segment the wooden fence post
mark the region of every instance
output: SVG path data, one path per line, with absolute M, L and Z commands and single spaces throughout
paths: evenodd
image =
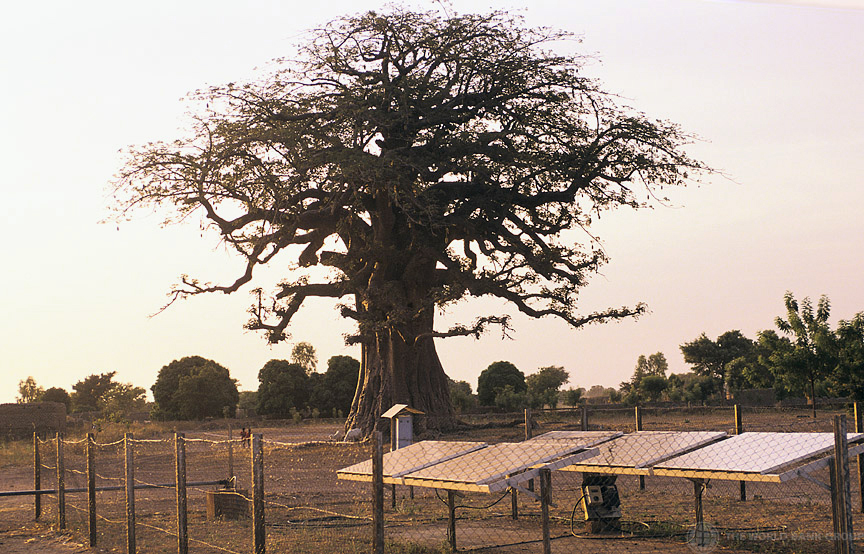
M 124 450 L 125 458 L 124 462 L 125 476 L 126 523 L 127 539 L 127 554 L 136 554 L 135 519 L 134 473 L 134 454 L 133 433 L 124 433 Z
M 34 431 L 33 438 L 33 446 L 34 450 L 33 459 L 33 468 L 34 490 L 38 491 L 41 490 L 41 467 L 40 448 L 38 434 Z M 41 516 L 41 494 L 34 494 L 34 519 L 38 521 Z
M 544 468 L 540 470 L 539 482 L 541 502 L 541 518 L 543 545 L 543 554 L 551 554 L 551 544 L 549 524 L 549 509 L 550 499 L 551 477 L 551 470 Z
M 857 457 L 858 481 L 859 489 L 860 511 L 864 514 L 864 454 L 859 454 Z M 855 432 L 860 433 L 864 432 L 864 415 L 858 401 L 854 402 Z
M 455 553 L 457 549 L 456 538 L 456 529 L 455 506 L 455 495 L 454 491 L 448 489 L 447 492 L 448 520 L 448 525 L 447 536 L 451 551 Z
M 87 481 L 88 503 L 88 524 L 89 546 L 94 548 L 97 543 L 96 510 L 96 501 L 95 464 L 94 445 L 95 439 L 93 433 L 88 433 L 86 437 L 86 459 Z
M 833 502 L 837 507 L 833 511 L 836 515 L 836 522 L 835 549 L 841 554 L 851 554 L 854 548 L 851 499 L 851 492 L 849 480 L 850 472 L 848 457 L 847 428 L 845 415 L 834 416 L 833 422 L 835 445 L 834 465 L 836 486 L 832 492 Z
M 264 506 L 264 470 L 262 436 L 260 433 L 252 434 L 251 445 L 252 469 L 252 488 L 253 542 L 254 554 L 264 554 L 266 550 L 266 536 Z
M 65 492 L 65 470 L 63 444 L 63 435 L 59 431 L 56 435 L 56 463 L 57 485 L 58 513 L 58 528 L 61 530 L 66 530 Z
M 229 423 L 228 430 L 228 480 L 232 487 L 234 486 L 234 471 L 233 448 L 233 438 L 232 427 Z M 185 445 L 184 447 L 184 453 L 185 451 Z
M 734 407 L 735 429 L 735 434 L 738 435 L 742 434 L 744 430 L 742 419 L 742 410 L 740 404 L 735 404 Z M 746 501 L 746 481 L 740 481 L 739 484 L 740 493 L 739 496 L 741 502 Z
M 177 522 L 178 554 L 188 554 L 187 500 L 186 479 L 186 452 L 184 434 L 175 432 L 174 436 L 175 450 L 175 476 L 177 508 Z
M 635 416 L 635 431 L 639 432 L 643 430 L 642 412 L 641 407 L 637 406 L 634 408 Z M 642 474 L 639 477 L 639 490 L 645 490 L 645 478 Z
M 589 424 L 588 421 L 588 408 L 587 401 L 583 401 L 581 413 L 581 431 L 588 431 Z
M 525 434 L 525 440 L 530 440 L 533 436 L 533 423 L 532 412 L 530 408 L 524 408 Z M 527 484 L 528 490 L 533 491 L 534 489 L 534 480 L 530 479 Z
M 380 431 L 375 431 L 372 436 L 373 442 L 373 455 L 372 459 L 373 467 L 373 477 L 372 481 L 373 487 L 373 552 L 376 554 L 383 554 L 384 550 L 384 494 L 383 471 L 383 433 Z

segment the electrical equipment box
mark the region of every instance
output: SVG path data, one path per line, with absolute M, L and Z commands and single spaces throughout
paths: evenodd
M 586 526 L 587 531 L 592 534 L 603 533 L 616 533 L 620 531 L 621 506 L 616 483 L 617 476 L 602 474 L 589 474 L 583 475 L 582 490 L 582 506 L 585 514 Z
M 586 501 L 589 506 L 593 506 L 602 505 L 603 501 L 602 486 L 586 486 L 585 489 L 585 495 Z

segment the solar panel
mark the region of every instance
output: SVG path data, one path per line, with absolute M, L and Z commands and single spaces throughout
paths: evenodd
M 764 475 L 776 472 L 782 468 L 826 453 L 834 448 L 834 437 L 832 433 L 790 433 L 748 432 L 709 445 L 689 453 L 675 457 L 655 466 L 654 474 L 672 475 L 674 471 L 695 471 L 741 473 Z M 864 433 L 850 433 L 846 436 L 850 442 L 864 438 Z
M 560 441 L 534 442 L 527 441 L 522 443 L 500 443 L 453 458 L 404 475 L 404 483 L 439 488 L 465 488 L 469 490 L 484 490 L 488 492 L 505 488 L 511 484 L 527 480 L 536 476 L 536 471 L 519 474 L 525 470 L 546 464 L 557 459 L 566 458 L 560 463 L 569 463 L 593 454 L 593 450 L 585 450 L 582 446 L 562 444 Z
M 726 436 L 725 432 L 638 431 L 634 433 L 620 436 L 597 446 L 598 454 L 562 469 L 571 471 L 646 475 L 650 473 L 648 467 L 688 451 L 721 439 Z
M 487 443 L 479 442 L 437 441 L 423 441 L 383 454 L 383 471 L 385 482 L 392 482 L 403 475 L 452 458 L 486 447 Z M 338 477 L 344 479 L 370 481 L 372 476 L 372 459 L 336 471 Z
M 551 431 L 524 441 L 526 442 L 540 442 L 563 441 L 573 445 L 579 445 L 583 447 L 590 447 L 607 441 L 611 439 L 622 435 L 622 432 L 610 431 Z

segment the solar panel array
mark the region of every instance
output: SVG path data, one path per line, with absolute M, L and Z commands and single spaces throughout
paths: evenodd
M 748 433 L 727 437 L 725 432 L 640 431 L 626 435 L 611 431 L 553 431 L 520 443 L 502 443 L 491 445 L 479 442 L 424 441 L 384 454 L 384 482 L 435 488 L 491 492 L 521 483 L 537 476 L 541 467 L 588 473 L 660 475 L 695 478 L 742 479 L 784 481 L 822 466 L 834 444 L 833 433 Z M 368 460 L 337 471 L 339 478 L 368 481 L 372 478 L 372 462 Z M 849 443 L 864 440 L 864 433 L 849 433 Z M 864 445 L 854 445 L 849 455 L 864 450 Z M 773 473 L 784 470 L 783 476 Z
M 602 472 L 603 468 L 613 469 L 618 468 L 646 469 L 662 461 L 721 439 L 728 435 L 724 432 L 688 432 L 666 431 L 639 431 L 615 438 L 598 446 L 598 454 L 566 468 L 575 471 L 591 471 L 582 466 L 595 466 L 593 470 Z M 631 473 L 648 473 L 635 471 Z
M 696 470 L 769 474 L 807 459 L 826 453 L 834 447 L 834 433 L 796 433 L 748 432 L 705 447 L 671 459 L 655 466 L 660 469 Z M 864 438 L 864 434 L 852 433 L 847 435 L 849 442 Z

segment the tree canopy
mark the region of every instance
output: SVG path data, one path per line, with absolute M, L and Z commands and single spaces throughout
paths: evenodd
M 292 409 L 297 410 L 304 408 L 308 402 L 310 393 L 308 375 L 303 365 L 285 360 L 274 359 L 267 362 L 258 373 L 259 386 L 257 396 L 257 414 L 283 418 L 289 417 Z
M 233 293 L 251 282 L 259 266 L 287 258 L 292 268 L 272 294 L 257 287 L 247 328 L 264 331 L 271 342 L 285 340 L 290 321 L 309 297 L 342 298 L 341 314 L 357 323 L 357 333 L 348 339 L 364 344 L 359 394 L 355 396 L 348 425 L 370 430 L 382 412 L 398 401 L 426 411 L 425 423 L 445 427 L 454 423 L 446 376 L 435 351 L 433 338 L 480 335 L 491 323 L 507 328 L 508 316 L 494 312 L 443 330 L 434 326 L 435 309 L 469 297 L 491 296 L 503 299 L 529 317 L 555 316 L 575 327 L 638 315 L 646 309 L 642 304 L 581 312 L 576 295 L 607 257 L 587 231 L 580 242 L 571 229 L 586 229 L 603 211 L 621 206 L 641 207 L 666 186 L 680 185 L 704 166 L 682 152 L 690 138 L 672 123 L 655 120 L 624 106 L 582 72 L 585 57 L 551 52 L 553 46 L 576 43 L 564 32 L 529 28 L 504 12 L 446 17 L 394 8 L 341 18 L 314 32 L 295 58 L 283 60 L 273 74 L 259 81 L 212 87 L 193 95 L 201 109 L 194 115 L 191 135 L 169 143 L 153 143 L 133 149 L 116 182 L 117 205 L 123 217 L 140 204 L 166 207 L 173 223 L 197 211 L 245 261 L 245 269 L 231 282 L 215 284 L 184 276 L 174 290 L 174 298 L 209 292 Z
M 119 384 L 113 380 L 117 372 L 115 371 L 98 374 L 92 374 L 77 382 L 73 386 L 73 392 L 71 395 L 71 404 L 73 412 L 91 412 L 100 411 L 100 402 L 108 392 Z
M 44 388 L 38 385 L 32 376 L 28 376 L 26 379 L 19 381 L 17 403 L 30 403 L 37 402 L 39 398 L 44 392 Z
M 216 362 L 199 356 L 190 356 L 173 361 L 160 369 L 156 381 L 151 387 L 156 406 L 153 415 L 156 419 L 203 419 L 207 417 L 234 416 L 239 398 L 236 381 L 230 377 L 230 371 Z
M 536 373 L 526 376 L 526 383 L 529 400 L 532 407 L 541 408 L 546 404 L 553 408 L 557 407 L 558 398 L 558 394 L 561 387 L 569 378 L 569 374 L 562 366 L 549 366 L 539 369 Z
M 526 392 L 527 388 L 524 373 L 518 369 L 515 365 L 510 362 L 504 361 L 498 361 L 491 364 L 481 372 L 478 378 L 478 389 L 477 387 L 478 400 L 481 405 L 490 406 L 495 404 L 496 395 L 509 385 L 514 393 Z
M 292 347 L 291 356 L 291 362 L 301 365 L 308 376 L 316 371 L 318 360 L 316 351 L 313 345 L 307 342 L 299 342 Z

